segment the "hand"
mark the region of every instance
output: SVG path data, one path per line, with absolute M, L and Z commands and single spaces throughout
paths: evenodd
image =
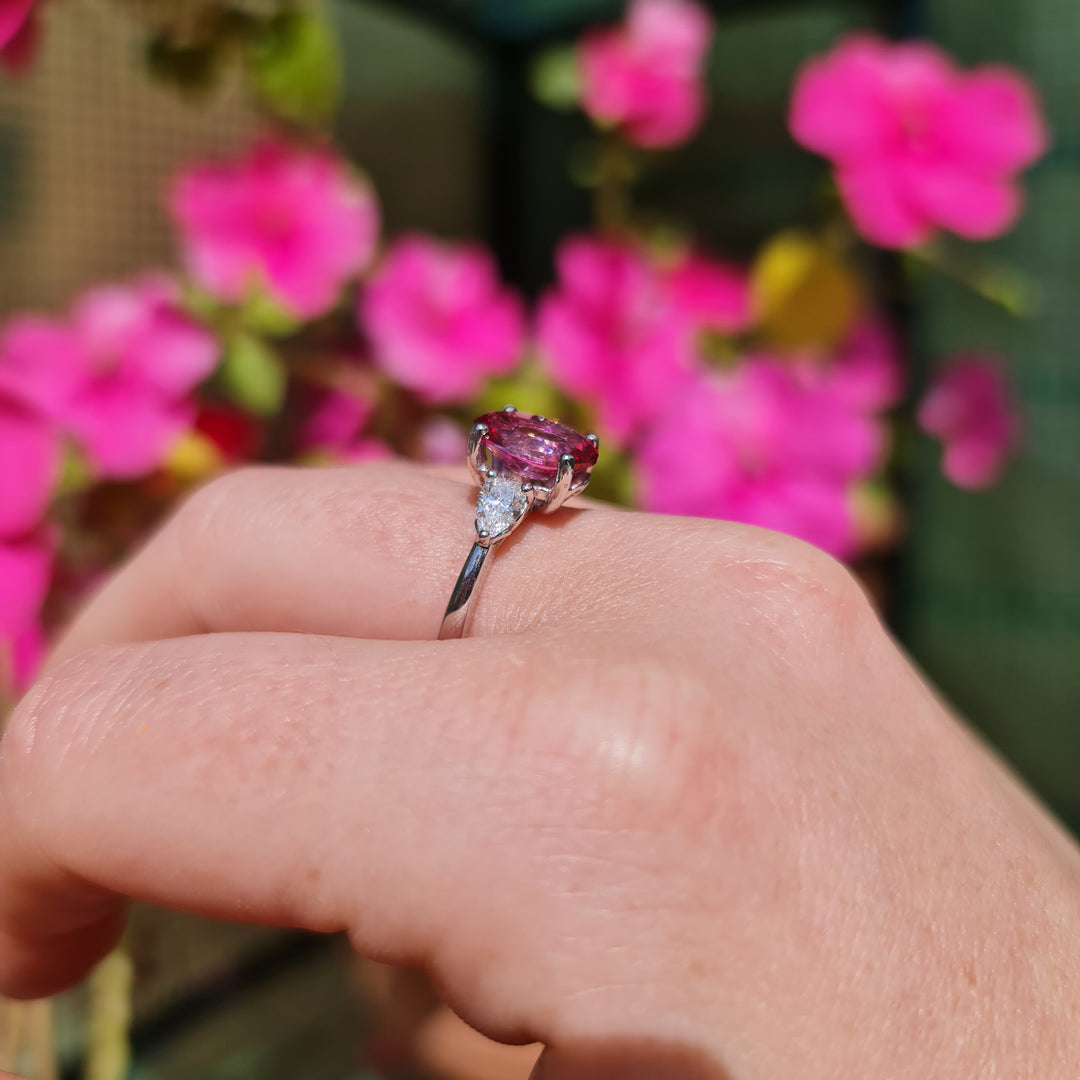
M 117 938 L 127 896 L 218 916 L 347 933 L 362 955 L 425 968 L 460 1015 L 496 1040 L 544 1042 L 543 1080 L 585 1077 L 838 1078 L 1074 1077 L 1080 1054 L 1080 858 L 1067 837 L 931 695 L 880 627 L 856 583 L 837 563 L 798 542 L 746 527 L 590 509 L 534 519 L 505 544 L 477 601 L 473 638 L 432 642 L 470 536 L 474 490 L 404 465 L 318 471 L 254 470 L 224 478 L 199 493 L 105 590 L 70 632 L 47 673 L 14 713 L 0 747 L 0 991 L 21 996 L 53 992 L 80 978 Z

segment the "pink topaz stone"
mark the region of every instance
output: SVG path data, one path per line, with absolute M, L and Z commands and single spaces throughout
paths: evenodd
M 481 446 L 491 460 L 491 468 L 500 475 L 512 475 L 541 487 L 549 488 L 555 485 L 560 456 L 572 453 L 575 463 L 573 487 L 585 481 L 598 458 L 597 448 L 586 436 L 561 423 L 538 416 L 506 411 L 485 414 L 477 419 L 477 423 L 487 425 L 488 431 L 481 437 Z

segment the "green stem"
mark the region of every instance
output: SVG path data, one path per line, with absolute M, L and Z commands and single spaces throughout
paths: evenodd
M 604 137 L 599 147 L 594 204 L 594 213 L 598 227 L 605 232 L 618 234 L 626 230 L 630 217 L 630 195 L 628 179 L 630 172 L 627 147 L 619 135 L 613 132 Z
M 989 261 L 958 250 L 941 242 L 932 242 L 920 248 L 912 249 L 906 253 L 909 264 L 925 266 L 948 278 L 969 288 L 980 296 L 1018 318 L 1034 318 L 1039 312 L 1041 298 L 1037 282 L 1022 270 L 1005 263 Z

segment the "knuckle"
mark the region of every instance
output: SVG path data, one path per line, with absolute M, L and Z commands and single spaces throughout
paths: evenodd
M 827 648 L 841 656 L 868 637 L 878 621 L 869 600 L 859 581 L 847 567 L 822 550 L 791 537 L 776 535 L 758 548 L 741 566 L 744 577 L 740 584 L 750 604 L 756 630 L 762 637 L 772 639 L 785 652 L 805 658 L 806 649 L 817 655 Z
M 599 735 L 582 741 L 580 752 L 571 755 L 572 767 L 562 779 L 573 794 L 574 817 L 583 814 L 605 829 L 649 834 L 700 830 L 716 810 L 716 796 L 728 786 L 734 761 L 718 720 L 716 696 L 709 675 L 699 664 L 681 659 L 674 651 L 641 647 L 607 663 L 604 680 L 585 686 L 569 686 L 576 724 Z
M 213 536 L 221 529 L 230 527 L 240 509 L 248 505 L 267 487 L 266 478 L 277 471 L 272 467 L 249 466 L 221 474 L 192 492 L 186 499 L 173 519 L 173 528 L 185 542 L 200 541 Z
M 248 466 L 222 474 L 191 493 L 162 532 L 149 546 L 164 553 L 163 563 L 177 569 L 173 579 L 166 584 L 174 605 L 188 614 L 192 623 L 205 630 L 216 625 L 234 592 L 233 560 L 228 557 L 240 539 L 249 535 L 256 518 L 261 519 L 261 532 L 274 536 L 274 525 L 267 519 L 279 514 L 277 504 L 281 504 L 280 516 L 287 521 L 286 497 L 280 480 L 284 469 L 272 466 Z
M 773 564 L 772 575 L 765 575 L 768 592 L 781 598 L 781 602 L 790 596 L 810 617 L 831 623 L 846 622 L 849 617 L 869 610 L 865 595 L 855 577 L 846 566 L 819 549 L 796 540 L 790 540 L 786 559 Z
M 791 536 L 754 527 L 703 519 L 664 524 L 660 535 L 670 556 L 657 562 L 668 571 L 672 554 L 684 580 L 676 586 L 683 616 L 690 610 L 699 621 L 699 636 L 718 634 L 731 643 L 734 629 L 749 634 L 753 642 L 782 648 L 804 642 L 821 642 L 839 637 L 845 641 L 856 638 L 877 620 L 863 588 L 848 568 L 824 551 Z M 685 575 L 686 566 L 697 568 L 694 574 Z M 649 587 L 656 588 L 651 578 L 645 577 Z

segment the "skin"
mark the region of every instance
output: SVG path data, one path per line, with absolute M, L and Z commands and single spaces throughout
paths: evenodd
M 817 550 L 777 535 L 735 525 L 588 509 L 535 518 L 503 545 L 478 601 L 472 638 L 432 642 L 471 529 L 474 488 L 402 464 L 338 470 L 247 470 L 209 485 L 108 586 L 70 631 L 43 678 L 16 710 L 0 744 L 0 992 L 19 997 L 50 993 L 77 981 L 117 938 L 127 896 L 234 919 L 346 932 L 365 957 L 424 968 L 459 1015 L 496 1040 L 548 1044 L 536 1074 L 546 1080 L 633 1078 L 936 1080 L 1075 1077 L 1080 1047 L 1080 858 L 1072 842 L 1005 769 L 933 696 L 885 632 L 852 576 Z

